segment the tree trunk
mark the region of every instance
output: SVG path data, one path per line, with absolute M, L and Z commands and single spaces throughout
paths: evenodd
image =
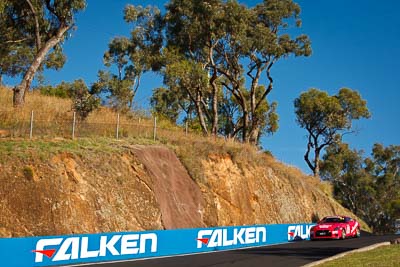
M 253 126 L 248 135 L 249 137 L 249 143 L 255 145 L 257 145 L 259 140 L 259 136 L 260 128 L 258 125 L 253 125 Z
M 45 44 L 38 52 L 35 57 L 32 63 L 26 72 L 21 82 L 18 86 L 14 87 L 13 102 L 14 107 L 20 107 L 24 105 L 25 99 L 25 93 L 29 90 L 34 77 L 37 71 L 43 62 L 48 52 L 61 41 L 65 33 L 70 27 L 66 25 L 62 25 L 58 30 L 55 36 L 49 39 Z
M 309 141 L 307 145 L 307 150 L 304 156 L 304 158 L 308 166 L 312 171 L 315 177 L 315 167 L 311 162 L 309 156 L 312 146 L 312 144 L 310 140 L 311 140 L 311 138 L 309 135 Z
M 213 56 L 216 43 L 214 45 L 210 36 L 209 42 L 208 59 L 208 63 L 211 64 L 213 73 L 209 80 L 209 83 L 212 89 L 212 130 L 211 128 L 212 135 L 217 136 L 218 128 L 218 88 L 215 82 L 218 78 L 218 74 L 216 65 L 215 64 Z
M 198 115 L 199 116 L 200 124 L 202 128 L 204 134 L 207 135 L 208 135 L 207 125 L 206 125 L 204 116 L 203 111 L 201 107 L 201 97 L 199 93 L 197 93 L 196 100 L 195 104 Z
M 315 148 L 315 154 L 314 165 L 314 169 L 313 171 L 314 177 L 319 178 L 320 168 L 320 161 L 319 156 L 320 158 L 320 152 L 319 148 Z
M 247 109 L 244 104 L 243 107 L 243 121 L 242 138 L 243 142 L 249 143 L 248 134 L 248 113 Z
M 213 118 L 212 125 L 212 134 L 215 136 L 217 136 L 218 128 L 218 89 L 216 83 L 215 85 L 216 76 L 214 73 L 212 80 L 211 78 L 210 83 L 213 89 L 212 92 L 213 96 L 212 105 Z
M 261 74 L 261 66 L 257 65 L 257 69 L 255 77 L 254 77 L 249 74 L 248 74 L 252 79 L 252 81 L 250 93 L 250 113 L 251 115 L 249 123 L 251 126 L 248 136 L 249 143 L 256 145 L 258 144 L 259 133 L 261 129 L 260 128 L 258 120 L 255 114 L 258 107 L 257 102 L 256 94 L 257 92 L 257 88 L 259 83 L 259 79 Z

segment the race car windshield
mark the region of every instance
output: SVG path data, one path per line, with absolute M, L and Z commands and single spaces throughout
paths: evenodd
M 324 218 L 321 222 L 324 223 L 333 223 L 342 222 L 343 220 L 342 218 L 332 217 L 328 218 Z

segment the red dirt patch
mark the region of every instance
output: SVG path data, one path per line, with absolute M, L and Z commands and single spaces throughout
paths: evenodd
M 153 178 L 154 191 L 156 199 L 160 206 L 163 224 L 166 229 L 204 227 L 204 224 L 202 219 L 203 197 L 199 187 L 191 178 L 185 168 L 179 160 L 174 152 L 165 147 L 157 146 L 131 146 L 132 150 L 137 158 L 145 167 L 148 173 Z

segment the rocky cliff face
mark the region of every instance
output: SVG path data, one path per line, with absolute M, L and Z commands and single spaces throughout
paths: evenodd
M 283 165 L 276 162 L 271 167 L 267 164 L 256 167 L 248 167 L 242 163 L 240 167 L 227 155 L 212 154 L 198 162 L 203 173 L 203 179 L 195 182 L 171 149 L 159 146 L 127 146 L 115 152 L 103 152 L 96 151 L 79 154 L 60 152 L 55 153 L 48 159 L 37 156 L 22 157 L 8 156 L 3 152 L 0 164 L 0 236 L 5 237 L 127 231 L 232 225 L 309 222 L 317 211 L 319 216 L 330 214 L 351 214 L 319 189 L 317 181 L 299 173 L 299 179 L 285 174 Z
M 239 168 L 228 155 L 224 156 L 213 156 L 202 163 L 206 173 L 206 181 L 200 185 L 206 201 L 205 214 L 207 215 L 205 220 L 208 225 L 228 225 L 237 224 L 241 225 L 252 224 L 290 223 L 299 222 L 311 222 L 313 218 L 320 217 L 331 214 L 351 214 L 320 190 L 314 178 L 305 176 L 295 169 L 285 171 L 298 172 L 297 176 L 291 176 L 278 171 L 267 165 L 254 168 Z M 280 165 L 284 166 L 279 163 L 274 163 Z

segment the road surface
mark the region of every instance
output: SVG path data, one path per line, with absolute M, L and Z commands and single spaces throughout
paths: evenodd
M 389 241 L 399 237 L 398 235 L 374 236 L 364 235 L 360 238 L 341 240 L 305 241 L 294 242 L 278 245 L 254 248 L 231 251 L 226 251 L 210 253 L 153 259 L 106 263 L 99 263 L 76 265 L 72 266 L 114 267 L 208 267 L 254 267 L 263 266 L 286 267 L 294 267 L 301 266 L 316 261 L 333 256 L 337 254 L 382 242 Z

